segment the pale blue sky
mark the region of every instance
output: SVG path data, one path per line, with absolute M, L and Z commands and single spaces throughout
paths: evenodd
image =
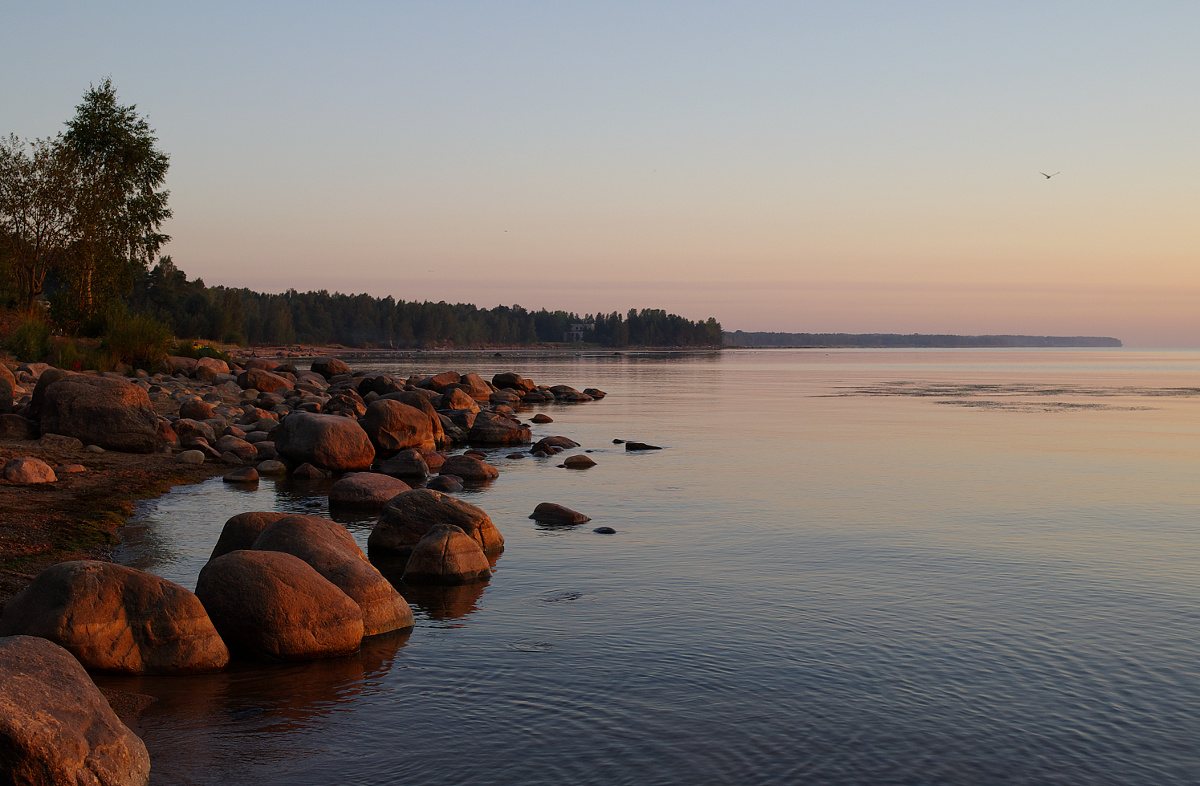
M 892 3 L 360 3 L 340 7 L 306 4 L 39 3 L 6 9 L 0 34 L 0 131 L 31 137 L 58 132 L 89 84 L 111 75 L 123 102 L 138 104 L 171 156 L 171 254 L 181 269 L 208 282 L 279 292 L 289 287 L 585 311 L 662 307 L 696 318 L 715 316 L 729 329 L 803 331 L 1105 334 L 1142 346 L 1200 346 L 1200 46 L 1200 4 L 1192 2 Z

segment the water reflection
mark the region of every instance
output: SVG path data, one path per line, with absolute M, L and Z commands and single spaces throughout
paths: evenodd
M 372 680 L 388 672 L 399 650 L 405 646 L 412 632 L 411 628 L 364 639 L 360 651 L 350 656 L 295 663 L 265 664 L 249 661 L 234 661 L 225 672 L 177 677 L 98 675 L 94 678 L 102 687 L 155 697 L 156 701 L 147 708 L 141 720 L 148 727 L 155 725 L 156 717 L 200 725 L 218 725 L 232 720 L 259 719 L 259 725 L 268 721 L 276 732 L 309 724 L 330 712 L 337 704 L 352 700 L 371 688 Z

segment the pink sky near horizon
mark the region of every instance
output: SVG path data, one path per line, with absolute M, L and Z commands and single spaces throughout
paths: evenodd
M 0 132 L 32 137 L 58 132 L 89 84 L 111 75 L 121 98 L 147 115 L 171 161 L 170 256 L 191 278 L 266 291 L 321 289 L 399 298 L 606 312 L 654 306 L 700 320 L 714 315 L 730 331 L 1107 335 L 1133 346 L 1200 346 L 1200 145 L 1199 5 L 1172 1 L 1141 7 L 1074 1 L 996 5 L 859 0 L 842 4 L 671 2 L 567 6 L 551 3 L 289 5 L 102 8 L 54 1 L 15 8 L 0 32 L 0 69 L 22 77 L 0 82 Z

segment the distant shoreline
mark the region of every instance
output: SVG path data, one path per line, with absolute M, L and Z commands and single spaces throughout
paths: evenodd
M 1088 348 L 1094 347 L 1119 348 L 1123 346 L 1120 340 L 1113 337 L 1004 335 L 900 334 L 795 333 L 758 332 L 733 331 L 724 333 L 726 346 L 746 348 L 812 348 L 816 349 L 843 348 Z

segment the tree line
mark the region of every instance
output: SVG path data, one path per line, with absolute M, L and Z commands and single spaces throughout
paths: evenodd
M 720 346 L 723 328 L 715 319 L 693 321 L 657 308 L 581 315 L 563 310 L 528 310 L 518 305 L 483 308 L 474 305 L 408 301 L 387 297 L 319 291 L 266 294 L 243 288 L 209 287 L 199 278 L 191 280 L 165 256 L 154 267 L 142 275 L 127 303 L 131 312 L 147 314 L 169 325 L 176 336 L 203 338 L 244 345 L 334 344 L 363 348 L 413 348 L 503 346 L 526 346 L 570 340 L 574 328 L 580 326 L 582 343 L 609 346 Z
M 133 105 L 121 105 L 111 80 L 106 79 L 86 92 L 62 134 L 26 141 L 13 135 L 0 139 L 0 302 L 23 311 L 37 322 L 47 316 L 55 328 L 70 336 L 105 336 L 134 317 L 152 319 L 178 337 L 256 345 L 339 344 L 349 347 L 448 347 L 516 345 L 571 341 L 611 346 L 720 346 L 721 327 L 713 318 L 701 323 L 655 309 L 581 315 L 565 311 L 532 311 L 516 306 L 487 309 L 465 304 L 418 302 L 319 291 L 264 294 L 245 289 L 206 286 L 201 279 L 191 280 L 159 251 L 171 238 L 160 230 L 171 214 L 165 182 L 170 157 L 158 148 L 154 131 Z M 160 333 L 142 320 L 139 331 Z

